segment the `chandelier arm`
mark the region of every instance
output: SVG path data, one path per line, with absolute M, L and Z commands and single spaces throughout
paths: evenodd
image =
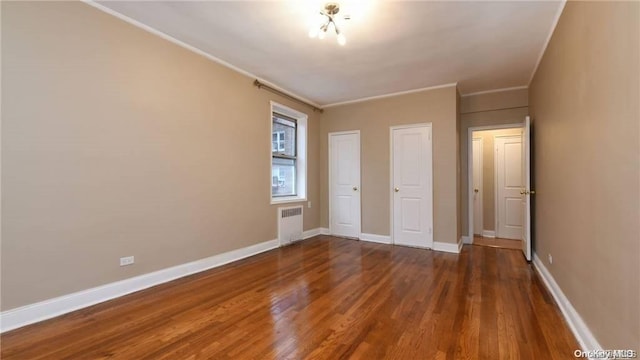
M 328 30 L 330 23 L 330 21 L 327 21 L 325 24 L 321 25 L 320 29 L 321 31 L 326 32 Z
M 338 3 L 330 2 L 330 3 L 325 4 L 325 8 L 319 11 L 320 14 L 327 17 L 326 21 L 320 27 L 320 32 L 326 33 L 331 25 L 333 24 L 336 35 L 338 35 L 338 42 L 342 45 L 344 45 L 344 34 L 340 38 L 341 31 L 335 20 L 335 16 L 339 13 L 340 7 Z M 314 37 L 311 31 L 309 37 Z M 323 34 L 321 38 L 325 38 Z

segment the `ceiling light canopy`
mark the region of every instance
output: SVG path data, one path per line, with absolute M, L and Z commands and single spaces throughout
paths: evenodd
M 317 37 L 321 40 L 325 38 L 328 30 L 332 27 L 336 34 L 338 44 L 342 45 L 346 45 L 346 38 L 336 22 L 338 19 L 337 15 L 340 10 L 340 4 L 333 2 L 325 4 L 324 8 L 320 12 L 322 19 L 321 25 L 312 25 L 312 26 L 309 32 L 309 37 L 313 38 Z M 343 15 L 343 20 L 350 20 L 350 15 Z

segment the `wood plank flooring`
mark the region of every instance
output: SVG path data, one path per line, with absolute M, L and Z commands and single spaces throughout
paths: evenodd
M 321 236 L 306 241 L 158 286 L 2 335 L 1 359 L 370 359 L 573 359 L 573 352 L 578 346 L 553 300 L 520 252 L 479 246 L 465 246 L 460 255 Z

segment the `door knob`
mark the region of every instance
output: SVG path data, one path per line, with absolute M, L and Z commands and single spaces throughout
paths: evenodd
M 395 192 L 399 192 L 400 189 L 397 187 L 395 188 L 394 189 Z
M 474 192 L 477 193 L 479 192 L 479 189 L 474 189 Z
M 358 189 L 357 185 L 356 187 L 355 185 L 353 188 L 353 191 L 357 191 Z
M 535 193 L 535 190 L 531 190 L 530 193 L 532 195 L 536 194 Z
M 525 194 L 525 190 L 521 190 L 520 192 L 521 196 L 523 194 Z

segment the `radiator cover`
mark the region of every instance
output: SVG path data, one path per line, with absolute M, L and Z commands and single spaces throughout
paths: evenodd
M 295 241 L 301 240 L 303 231 L 303 206 L 294 206 L 292 207 L 282 207 L 278 208 L 278 239 L 281 246 L 284 246 L 290 244 Z

